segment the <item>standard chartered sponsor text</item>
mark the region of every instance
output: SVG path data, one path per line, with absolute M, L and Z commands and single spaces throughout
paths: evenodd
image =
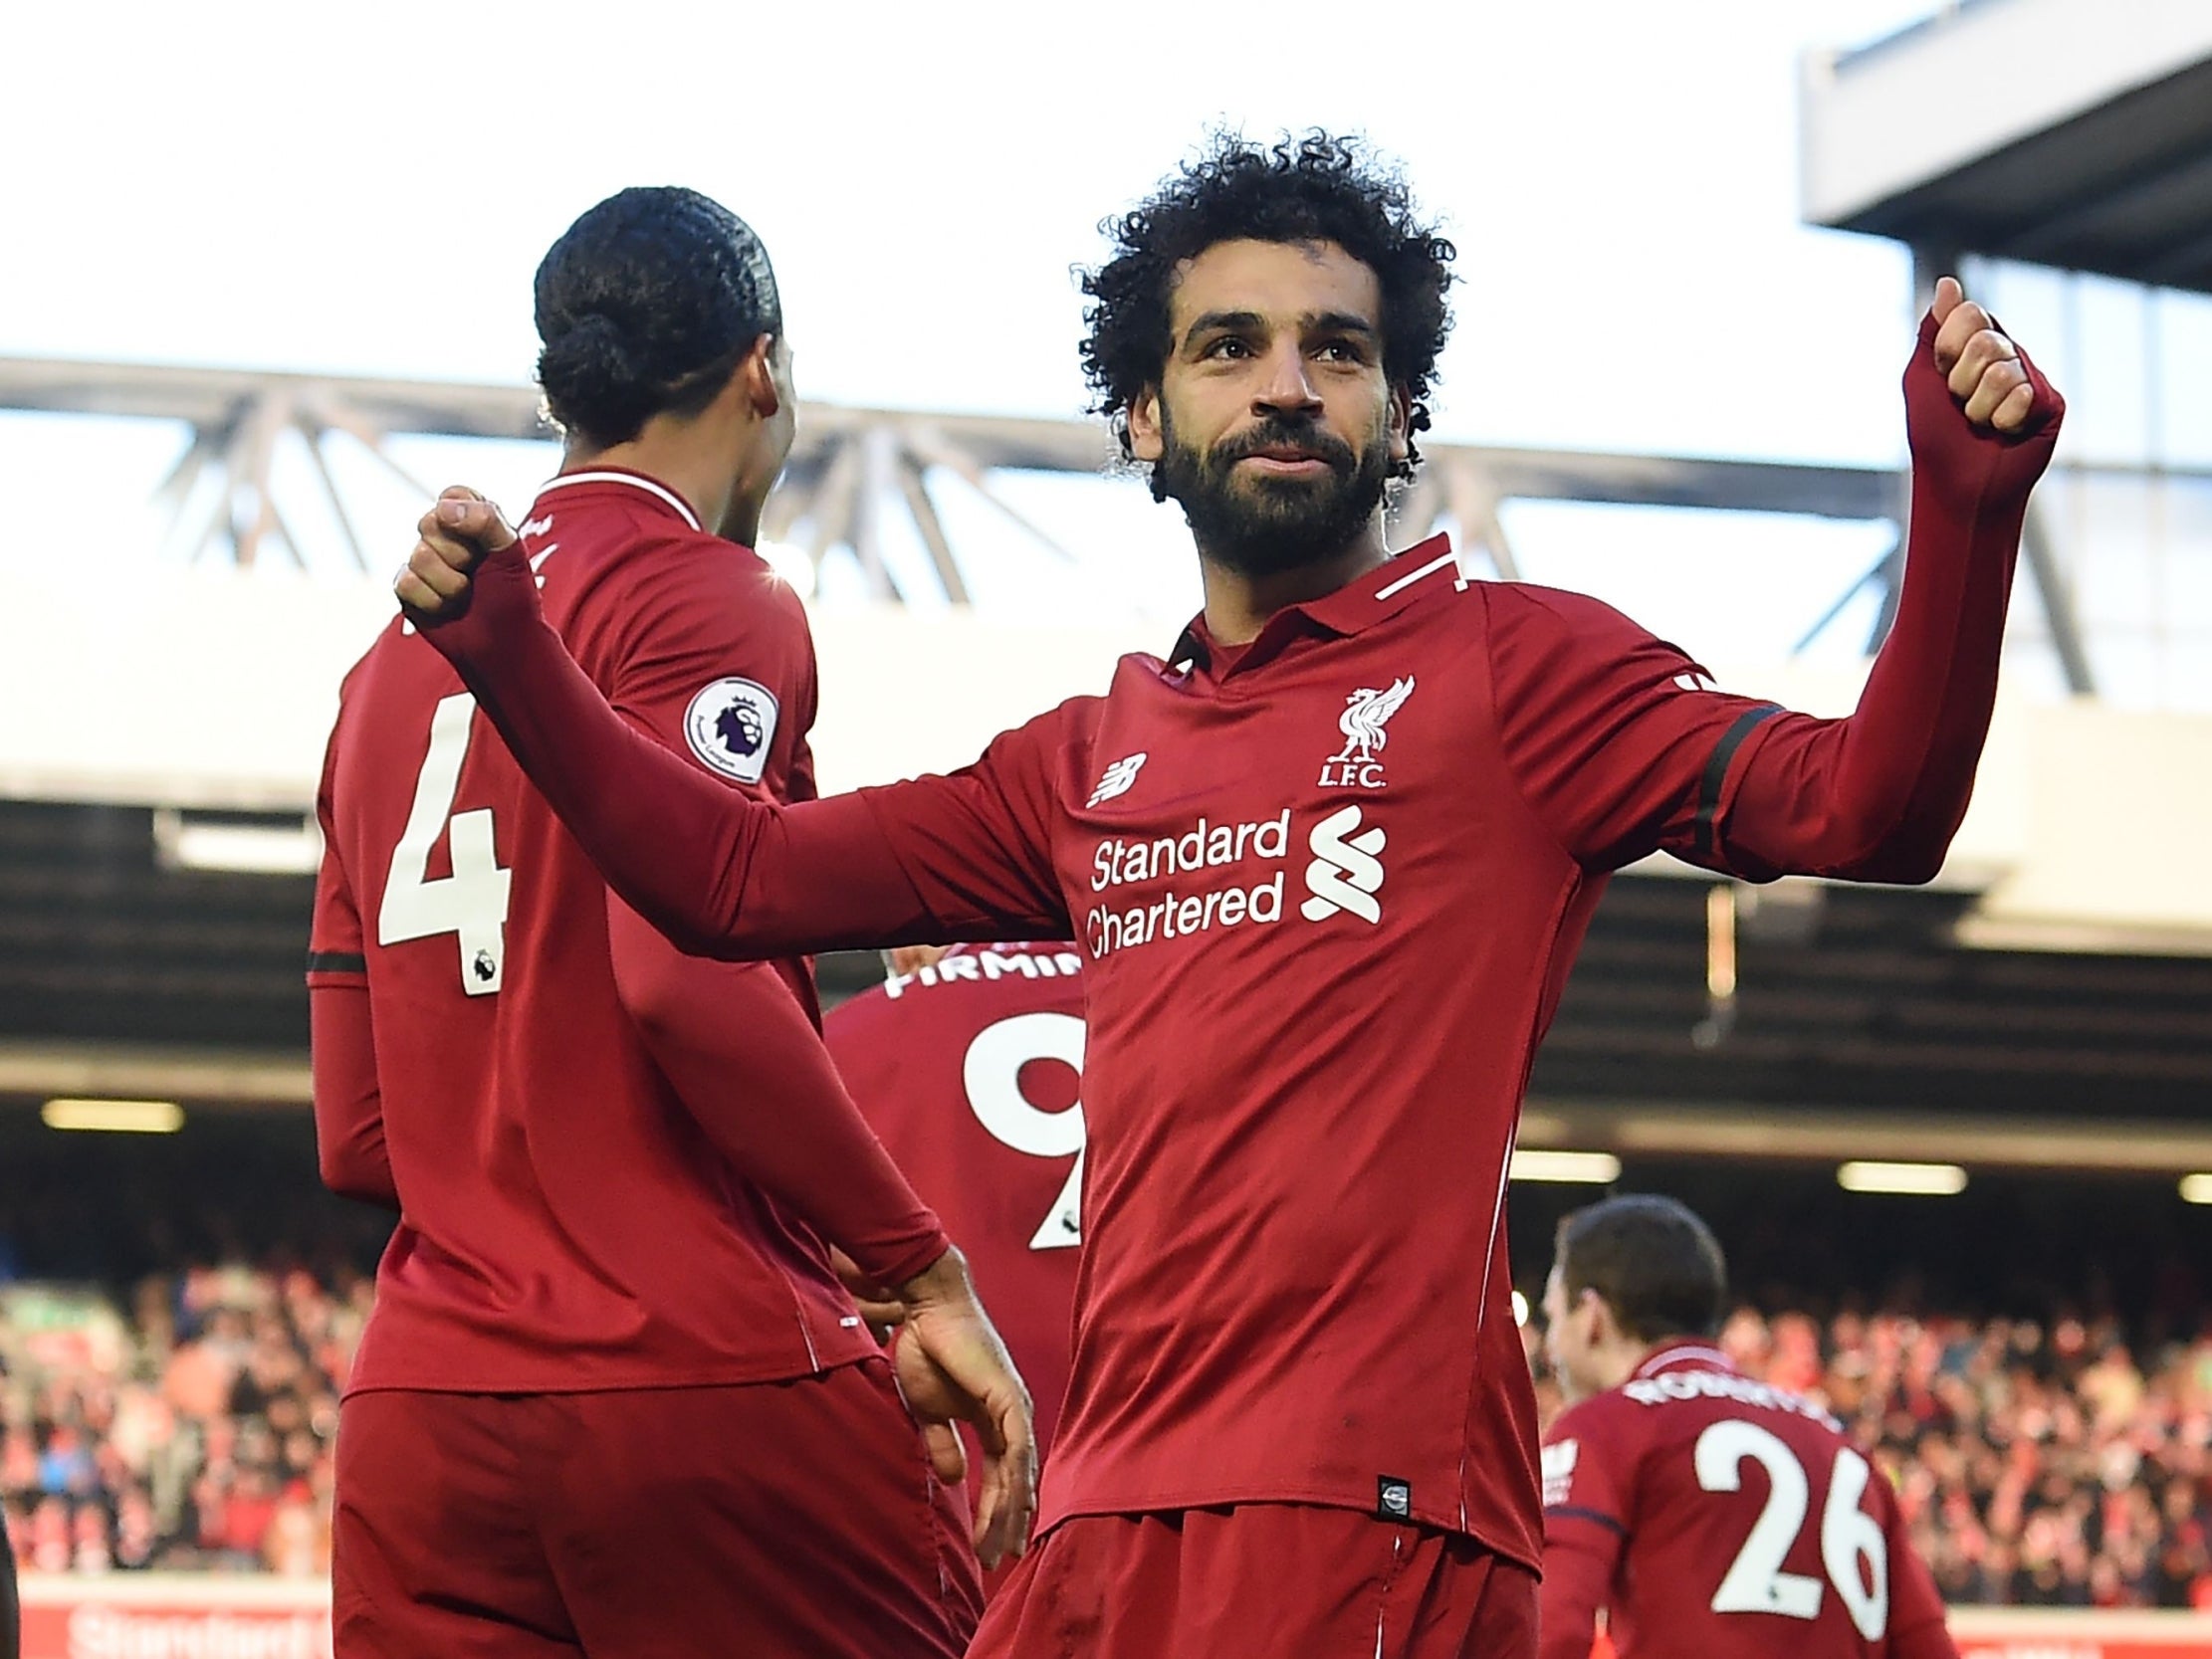
M 1085 916 L 1086 941 L 1094 958 L 1150 943 L 1247 924 L 1273 924 L 1282 918 L 1291 815 L 1287 808 L 1275 817 L 1217 824 L 1202 816 L 1182 834 L 1147 839 L 1112 837 L 1101 840 L 1094 852 L 1091 889 L 1104 897 L 1125 886 L 1175 880 L 1178 884 L 1139 903 L 1119 907 L 1106 897 Z M 1256 881 L 1251 878 L 1268 862 L 1277 868 Z
M 97 1602 L 75 1609 L 69 1620 L 70 1659 L 327 1659 L 332 1651 L 331 1617 L 327 1611 L 253 1613 L 179 1611 L 146 1612 Z

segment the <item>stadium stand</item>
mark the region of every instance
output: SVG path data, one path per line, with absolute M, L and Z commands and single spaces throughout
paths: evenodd
M 1746 1371 L 1824 1400 L 1869 1447 L 1903 1495 L 1919 1546 L 1953 1604 L 2212 1608 L 2212 1327 L 2177 1333 L 2162 1315 L 2081 1317 L 2078 1286 L 2047 1290 L 2042 1318 L 1879 1310 L 1818 1316 L 1803 1305 L 1738 1309 L 1722 1345 Z M 257 1570 L 310 1579 L 327 1570 L 331 1458 L 337 1394 L 371 1297 L 368 1278 L 348 1267 L 255 1266 L 235 1260 L 144 1277 L 121 1298 L 79 1286 L 20 1283 L 0 1292 L 9 1336 L 0 1343 L 0 1491 L 19 1562 L 26 1571 L 95 1574 L 150 1569 Z M 1546 1413 L 1558 1402 L 1543 1378 Z
M 0 1492 L 19 1562 L 27 1571 L 83 1573 L 187 1568 L 262 1570 L 305 1579 L 328 1571 L 332 1461 L 339 1391 L 369 1300 L 369 1280 L 350 1275 L 329 1284 L 301 1268 L 279 1273 L 232 1263 L 145 1279 L 125 1312 L 99 1294 L 26 1284 L 7 1293 L 8 1376 L 0 1394 Z

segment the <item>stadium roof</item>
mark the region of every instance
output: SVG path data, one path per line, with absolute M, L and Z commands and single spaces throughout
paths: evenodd
M 1965 0 L 1916 27 L 1850 55 L 1815 55 L 1805 65 L 1803 214 L 1814 223 L 1900 239 L 1943 259 L 1974 253 L 2091 272 L 2141 283 L 2212 293 L 2212 6 L 2161 0 Z

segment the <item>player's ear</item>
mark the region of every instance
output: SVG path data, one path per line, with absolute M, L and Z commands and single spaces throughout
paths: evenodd
M 1403 386 L 1394 385 L 1391 389 L 1386 416 L 1388 458 L 1394 469 L 1405 465 L 1411 457 L 1412 399 L 1409 390 Z
M 741 386 L 746 400 L 755 416 L 765 420 L 774 417 L 791 394 L 788 382 L 787 350 L 777 336 L 764 333 L 757 337 L 737 366 L 733 379 Z
M 1582 1324 L 1582 1334 L 1586 1347 L 1595 1348 L 1601 1346 L 1614 1331 L 1615 1323 L 1610 1307 L 1594 1287 L 1586 1287 L 1580 1293 L 1575 1311 Z
M 1146 386 L 1131 400 L 1126 413 L 1126 424 L 1132 460 L 1149 464 L 1157 463 L 1164 453 L 1164 438 L 1161 420 L 1160 394 L 1158 386 Z

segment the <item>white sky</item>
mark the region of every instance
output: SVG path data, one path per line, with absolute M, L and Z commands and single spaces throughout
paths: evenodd
M 1906 259 L 1893 244 L 1807 229 L 1796 221 L 1797 64 L 1806 45 L 1863 43 L 1926 13 L 1927 0 L 1417 0 L 1388 6 L 1187 0 L 1085 8 L 988 0 L 723 5 L 292 4 L 37 6 L 11 15 L 0 147 L 0 353 L 522 381 L 534 358 L 529 279 L 544 249 L 583 207 L 627 183 L 684 182 L 724 200 L 762 232 L 778 267 L 803 394 L 838 402 L 1061 416 L 1078 412 L 1080 304 L 1068 268 L 1099 256 L 1098 220 L 1135 200 L 1216 121 L 1262 133 L 1289 123 L 1361 130 L 1398 156 L 1461 250 L 1457 331 L 1444 359 L 1436 434 L 1443 439 L 1892 464 L 1903 448 L 1896 380 L 1911 330 Z M 1524 507 L 1511 523 L 1532 577 L 1591 587 L 1697 651 L 1727 645 L 1698 635 L 1751 629 L 1778 652 L 1880 548 L 1859 526 Z M 1173 615 L 1189 603 L 1188 551 L 1172 518 L 1116 498 L 1069 593 Z M 69 468 L 20 420 L 0 445 L 0 488 L 48 490 Z M 510 497 L 541 464 L 535 451 L 487 465 Z M 148 484 L 177 441 L 136 440 Z M 1692 593 L 1736 592 L 1718 619 Z M 1835 631 L 1846 652 L 1864 636 L 1864 619 Z M 395 557 L 410 506 L 391 503 Z
M 1050 415 L 1077 411 L 1079 303 L 1067 269 L 1098 254 L 1097 221 L 1141 195 L 1216 120 L 1265 132 L 1289 122 L 1359 129 L 1396 154 L 1462 247 L 1459 327 L 1445 364 L 1442 434 L 1528 443 L 1886 459 L 1896 453 L 1893 382 L 1906 304 L 1901 256 L 1888 244 L 1801 230 L 1795 223 L 1796 53 L 1807 41 L 1863 39 L 1928 9 L 1923 0 L 1712 0 L 1560 4 L 1433 0 L 1383 7 L 1193 0 L 1115 7 L 983 3 L 574 7 L 455 4 L 45 6 L 10 20 L 10 95 L 0 103 L 0 223 L 9 226 L 0 351 L 502 380 L 527 377 L 535 351 L 528 289 L 537 259 L 579 210 L 627 183 L 685 182 L 725 201 L 763 233 L 778 266 L 804 393 L 835 401 Z M 1813 328 L 1836 371 L 1831 390 L 1776 420 L 1773 355 Z

